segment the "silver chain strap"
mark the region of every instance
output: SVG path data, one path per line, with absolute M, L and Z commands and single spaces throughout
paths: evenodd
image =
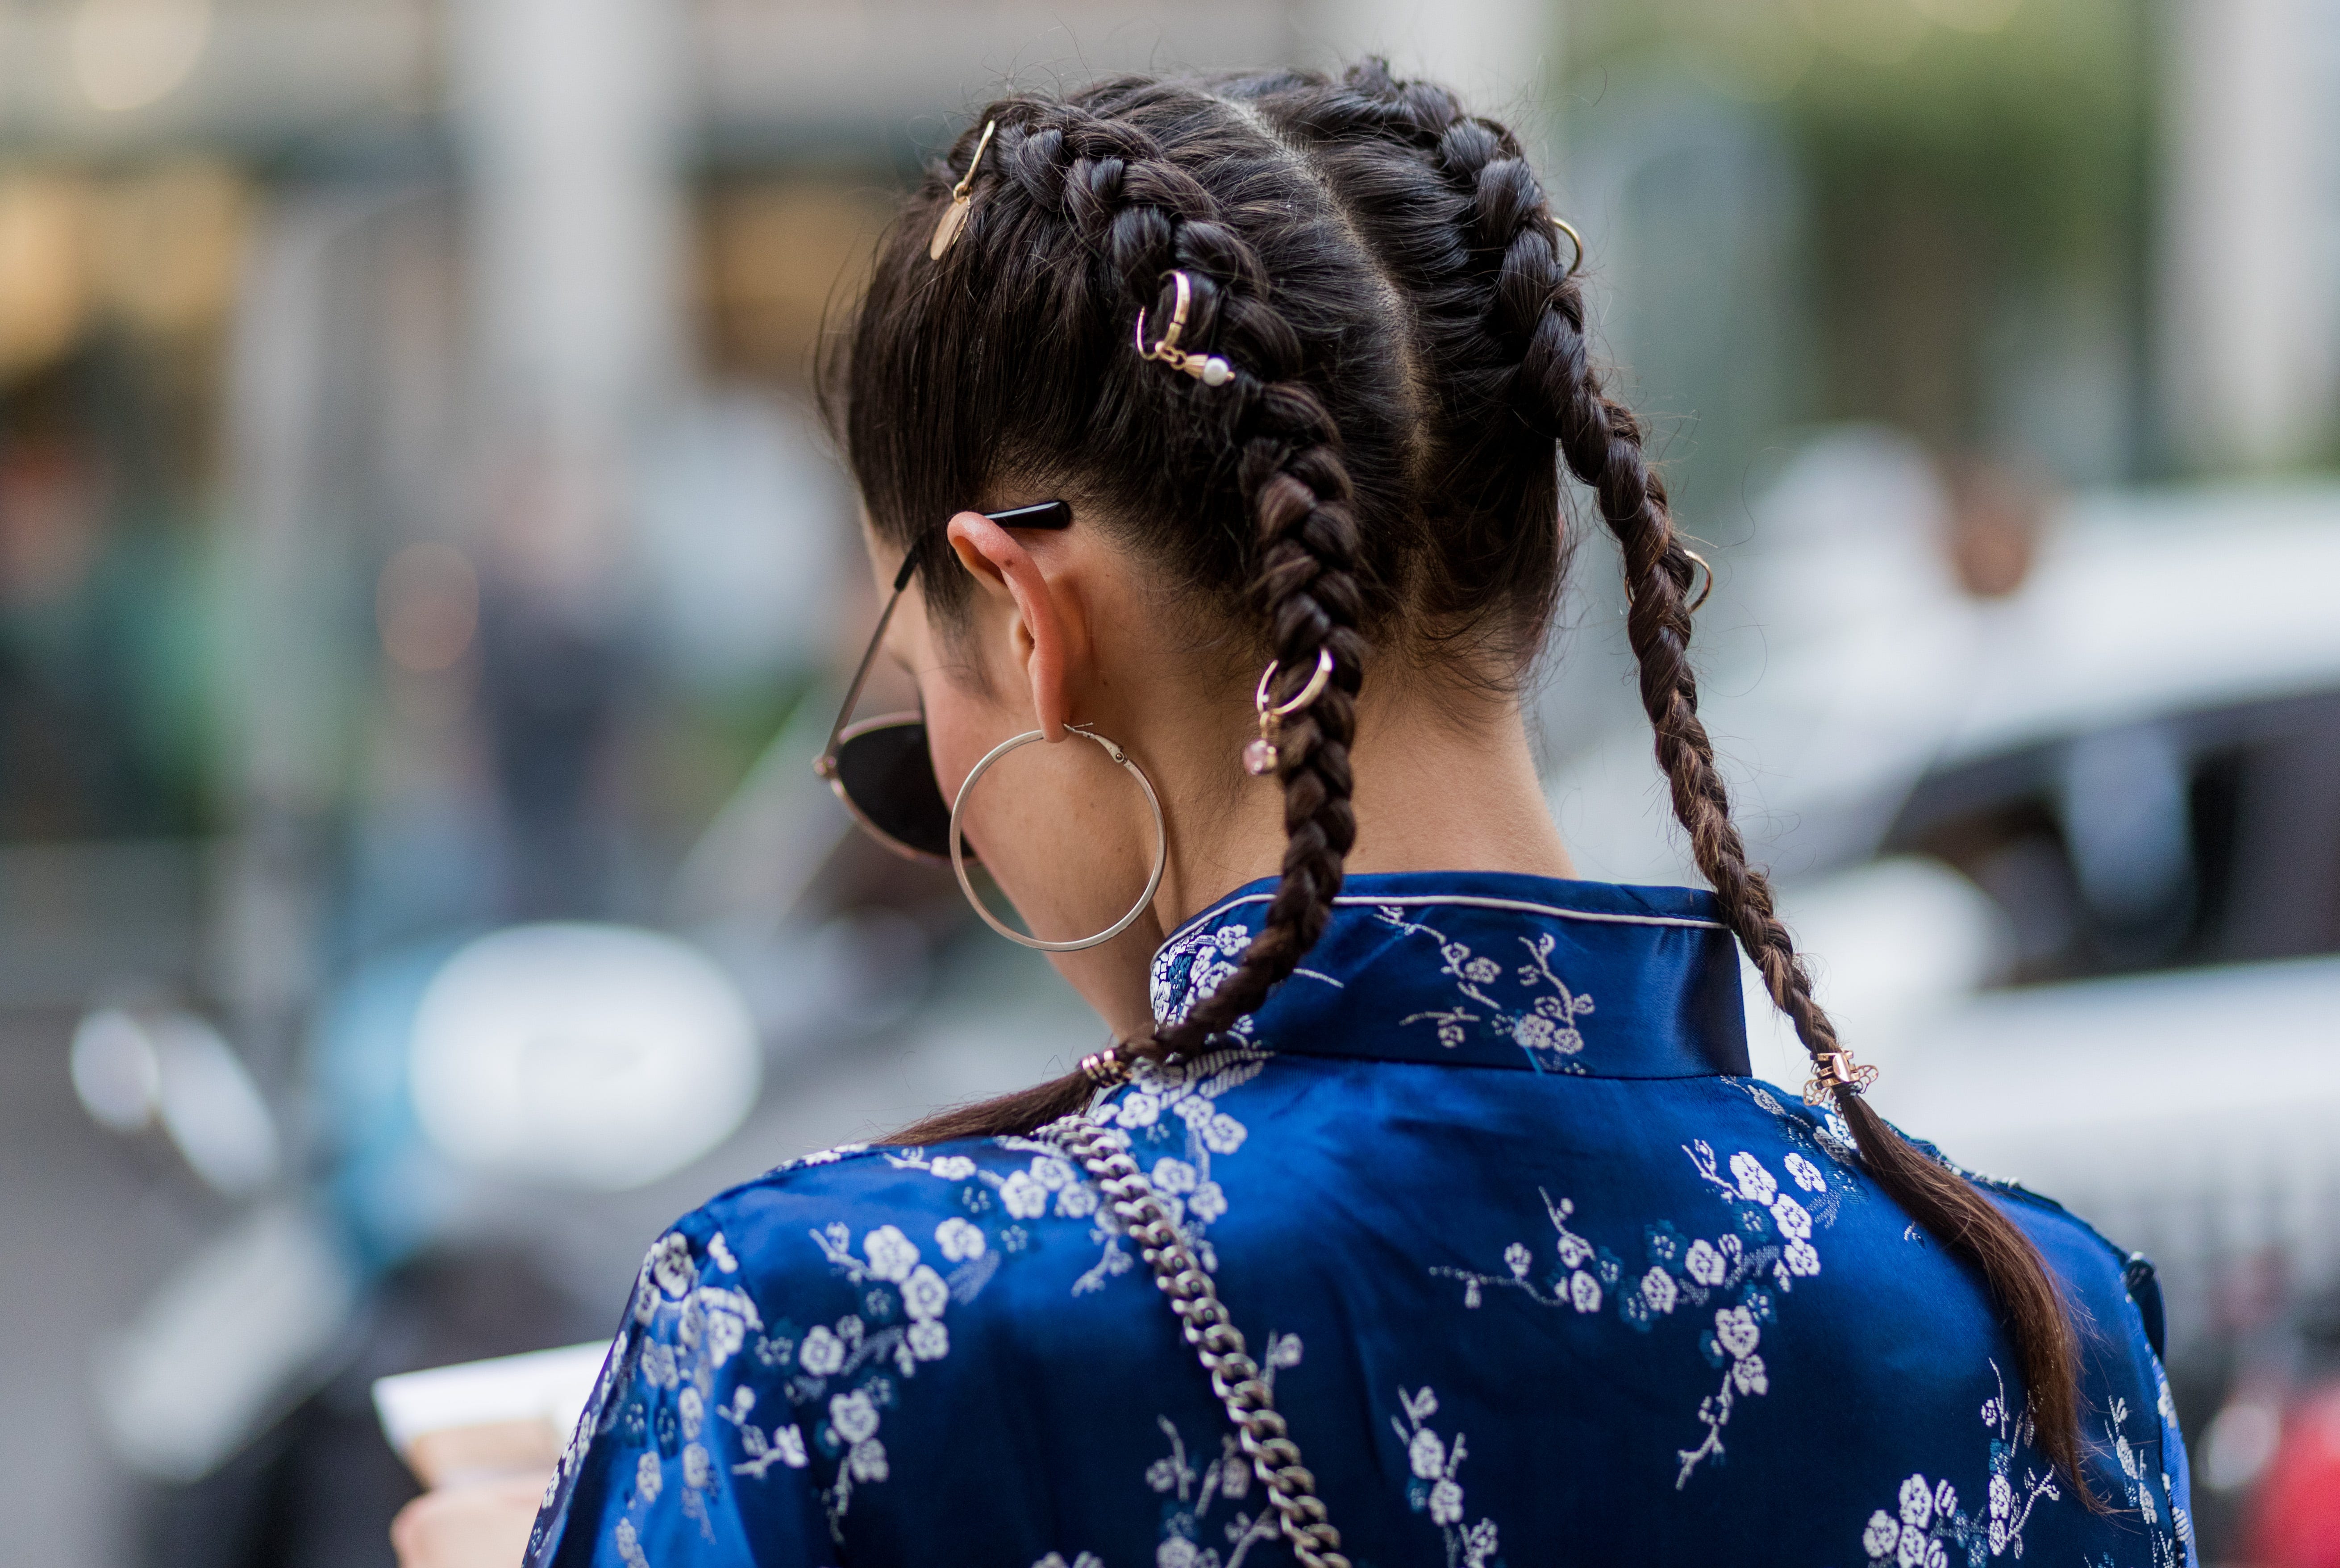
M 1350 1568 L 1349 1560 L 1338 1551 L 1340 1537 L 1274 1402 L 1272 1393 L 1206 1275 L 1148 1181 L 1126 1151 L 1126 1138 L 1077 1114 L 1040 1128 L 1036 1136 L 1066 1151 L 1097 1180 L 1105 1198 L 1139 1248 L 1199 1358 L 1279 1516 L 1280 1528 L 1304 1568 Z

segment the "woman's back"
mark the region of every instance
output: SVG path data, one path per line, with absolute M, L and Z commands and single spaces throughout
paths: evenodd
M 1352 877 L 1325 933 L 1295 977 L 1209 1056 L 1145 1070 L 1099 1109 L 1185 1229 L 1265 1374 L 1351 1560 L 1360 1565 L 1612 1563 L 2173 1564 L 2188 1561 L 2186 1467 L 2154 1352 L 2159 1308 L 2149 1273 L 2043 1199 L 1992 1189 L 2055 1269 L 2083 1325 L 2081 1391 L 2092 1512 L 2034 1445 L 2015 1358 L 1980 1285 L 1867 1178 L 1840 1126 L 1747 1076 L 1735 950 L 1707 895 L 1479 872 Z M 537 1530 L 536 1561 L 566 1563 L 1261 1565 L 1291 1559 L 1207 1375 L 1094 1183 L 1046 1141 L 1008 1138 L 817 1156 L 727 1194 L 687 1218 L 652 1251 L 597 1400 Z M 1273 884 L 1260 884 L 1196 917 L 1155 959 L 1156 1012 L 1174 1020 L 1244 950 Z

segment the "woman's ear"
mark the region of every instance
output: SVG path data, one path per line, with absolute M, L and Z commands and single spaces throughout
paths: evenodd
M 950 519 L 947 536 L 959 561 L 982 592 L 1008 597 L 1016 611 L 1010 632 L 1016 643 L 1015 654 L 1026 670 L 1040 729 L 1049 741 L 1062 740 L 1070 714 L 1067 678 L 1069 647 L 1066 620 L 1053 590 L 1030 553 L 1008 531 L 980 512 L 963 511 Z

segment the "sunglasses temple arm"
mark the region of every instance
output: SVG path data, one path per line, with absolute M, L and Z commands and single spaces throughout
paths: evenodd
M 825 758 L 833 759 L 837 752 L 839 737 L 846 727 L 858 700 L 892 617 L 897 608 L 907 576 L 907 571 L 897 578 L 893 594 L 887 600 L 876 624 L 869 642 L 851 680 L 828 740 Z

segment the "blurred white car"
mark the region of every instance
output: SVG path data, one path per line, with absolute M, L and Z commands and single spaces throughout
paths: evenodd
M 1819 968 L 1821 992 L 1858 1056 L 1882 1067 L 1879 1108 L 1968 1166 L 2050 1192 L 2123 1243 L 2152 1254 L 2179 1298 L 2207 1289 L 2222 1262 L 2274 1249 L 2298 1286 L 2340 1277 L 2340 489 L 2209 489 L 2089 497 L 2055 518 L 2019 590 L 1988 601 L 1961 591 L 1938 545 L 1941 500 L 1918 460 L 1878 438 L 1849 437 L 1807 452 L 1757 510 L 1762 553 L 1731 568 L 1704 622 L 1706 710 L 1756 854 L 1779 870 L 1783 911 Z M 1550 799 L 1584 875 L 1631 881 L 1697 880 L 1657 782 L 1645 728 L 1603 737 L 1549 779 Z M 1800 1086 L 1804 1053 L 1747 973 L 1757 1071 Z M 2199 1299 L 2172 1302 L 2176 1326 L 2206 1322 Z

